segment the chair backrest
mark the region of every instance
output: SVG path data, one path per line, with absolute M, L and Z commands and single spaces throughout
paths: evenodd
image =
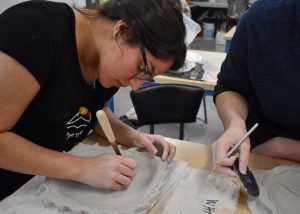
M 130 93 L 131 99 L 137 115 L 139 123 L 142 125 L 150 125 L 162 123 L 182 123 L 195 122 L 197 115 L 202 99 L 204 91 L 202 88 L 192 86 L 175 84 L 160 84 L 158 85 L 154 85 L 142 88 L 137 91 L 131 91 Z

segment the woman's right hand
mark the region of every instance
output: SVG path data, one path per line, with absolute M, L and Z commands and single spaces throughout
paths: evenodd
M 212 145 L 214 167 L 216 167 L 216 171 L 230 176 L 235 177 L 236 175 L 230 167 L 239 155 L 239 164 L 241 173 L 245 175 L 248 163 L 250 148 L 250 139 L 248 138 L 243 142 L 237 150 L 238 154 L 233 155 L 228 158 L 226 156 L 229 150 L 245 135 L 247 131 L 245 126 L 240 126 L 235 124 L 229 126 L 220 138 L 215 141 Z
M 127 157 L 109 154 L 105 154 L 90 158 L 81 159 L 80 169 L 78 181 L 97 188 L 107 189 L 120 190 L 125 186 L 127 186 L 131 183 L 133 178 L 136 174 L 135 170 L 137 165 L 136 161 L 132 159 Z

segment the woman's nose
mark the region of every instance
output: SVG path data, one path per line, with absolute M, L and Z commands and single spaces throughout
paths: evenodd
M 128 82 L 130 82 L 130 85 L 133 91 L 139 90 L 143 84 L 144 84 L 145 80 L 137 79 L 132 79 Z

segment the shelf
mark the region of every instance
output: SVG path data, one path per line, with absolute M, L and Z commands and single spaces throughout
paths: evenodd
M 211 8 L 228 8 L 228 5 L 227 0 L 209 0 L 207 1 L 194 1 L 192 2 L 192 6 L 206 7 Z

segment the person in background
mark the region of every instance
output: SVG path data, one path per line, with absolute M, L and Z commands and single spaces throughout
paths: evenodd
M 299 84 L 300 78 L 300 32 L 300 5 L 298 0 L 262 0 L 253 4 L 240 20 L 231 43 L 230 49 L 219 73 L 214 97 L 217 109 L 226 131 L 212 146 L 213 150 L 214 164 L 219 172 L 234 176 L 234 172 L 229 168 L 237 157 L 237 155 L 225 159 L 227 153 L 256 122 L 260 125 L 239 148 L 239 155 L 240 171 L 245 175 L 248 162 L 250 148 L 252 152 L 278 158 L 300 161 L 300 88 Z
M 227 27 L 226 31 L 228 31 L 234 26 L 236 26 L 239 20 L 248 8 L 249 4 L 249 0 L 227 0 L 228 7 L 227 12 Z
M 107 101 L 122 87 L 130 86 L 134 90 L 138 90 L 145 81 L 152 81 L 154 76 L 161 74 L 170 69 L 176 70 L 183 65 L 186 54 L 186 46 L 184 42 L 186 32 L 181 12 L 174 5 L 171 0 L 110 0 L 97 9 L 85 11 L 73 8 L 64 3 L 41 1 L 29 1 L 11 7 L 0 15 L 0 25 L 2 30 L 0 36 L 0 176 L 0 200 L 12 193 L 27 181 L 34 175 L 40 175 L 80 182 L 94 187 L 118 190 L 130 184 L 135 174 L 136 162 L 130 158 L 108 154 L 90 158 L 77 157 L 60 151 L 67 151 L 87 136 L 91 130 L 104 136 L 95 116 L 97 110 L 102 109 L 106 112 L 119 143 L 130 147 L 134 141 L 138 141 L 145 149 L 154 154 L 162 151 L 162 159 L 170 162 L 174 157 L 176 148 L 161 136 L 141 133 L 131 128 L 117 119 L 109 109 L 105 107 Z

